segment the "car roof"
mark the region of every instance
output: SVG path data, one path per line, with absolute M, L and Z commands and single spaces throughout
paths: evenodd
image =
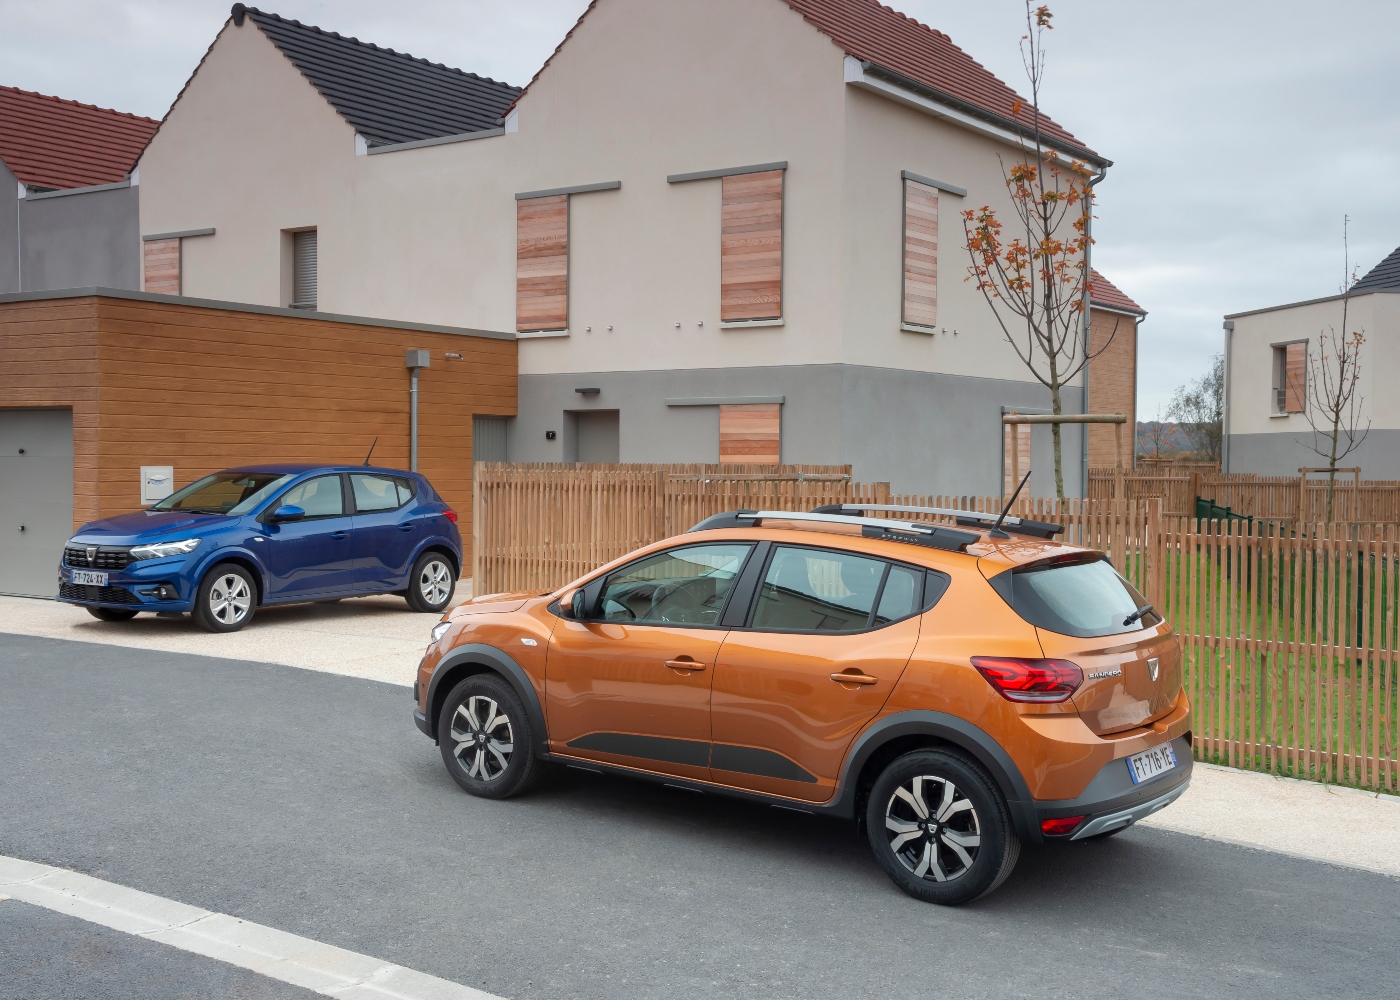
M 409 471 L 383 467 L 358 465 L 331 465 L 307 463 L 271 463 L 233 467 L 221 471 L 243 473 L 267 473 L 296 475 L 312 472 L 338 473 L 343 472 L 363 472 L 380 473 L 417 478 L 417 474 Z

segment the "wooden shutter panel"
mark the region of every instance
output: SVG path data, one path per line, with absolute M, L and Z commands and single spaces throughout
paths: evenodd
M 782 318 L 782 221 L 784 170 L 775 170 L 723 177 L 722 200 L 721 287 L 721 321 L 738 321 Z
M 1286 381 L 1285 412 L 1291 413 L 1303 411 L 1305 407 L 1306 389 L 1306 343 L 1295 343 L 1286 345 L 1285 376 Z
M 179 238 L 146 241 L 143 245 L 144 290 L 151 293 L 175 295 L 181 295 L 180 257 L 181 242 Z
M 315 309 L 317 305 L 318 275 L 318 247 L 316 229 L 293 233 L 293 307 Z
M 1031 424 L 1008 424 L 1004 426 L 1004 472 L 1003 497 L 1009 498 L 1015 491 L 1021 479 L 1031 471 Z M 1022 491 L 1023 496 L 1029 496 L 1029 483 L 1027 489 Z
M 914 325 L 932 327 L 937 323 L 938 189 L 906 178 L 904 198 L 903 322 Z
M 720 406 L 720 464 L 780 464 L 780 404 L 724 404 Z
M 568 243 L 569 197 L 564 195 L 517 200 L 517 331 L 562 330 L 568 327 Z

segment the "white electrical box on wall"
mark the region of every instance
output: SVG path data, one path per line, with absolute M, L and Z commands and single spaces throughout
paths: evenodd
M 151 504 L 170 496 L 173 491 L 173 467 L 167 466 L 141 466 L 141 504 Z

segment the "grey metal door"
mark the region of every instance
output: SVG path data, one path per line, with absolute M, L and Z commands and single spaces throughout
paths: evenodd
M 72 411 L 67 409 L 0 409 L 0 593 L 52 597 L 58 592 L 57 573 L 62 550 L 73 529 L 73 448 Z

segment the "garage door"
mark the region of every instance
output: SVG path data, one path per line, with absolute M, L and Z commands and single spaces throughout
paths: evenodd
M 0 593 L 52 597 L 57 593 L 57 567 L 64 544 L 73 530 L 73 439 L 71 410 L 0 410 Z

